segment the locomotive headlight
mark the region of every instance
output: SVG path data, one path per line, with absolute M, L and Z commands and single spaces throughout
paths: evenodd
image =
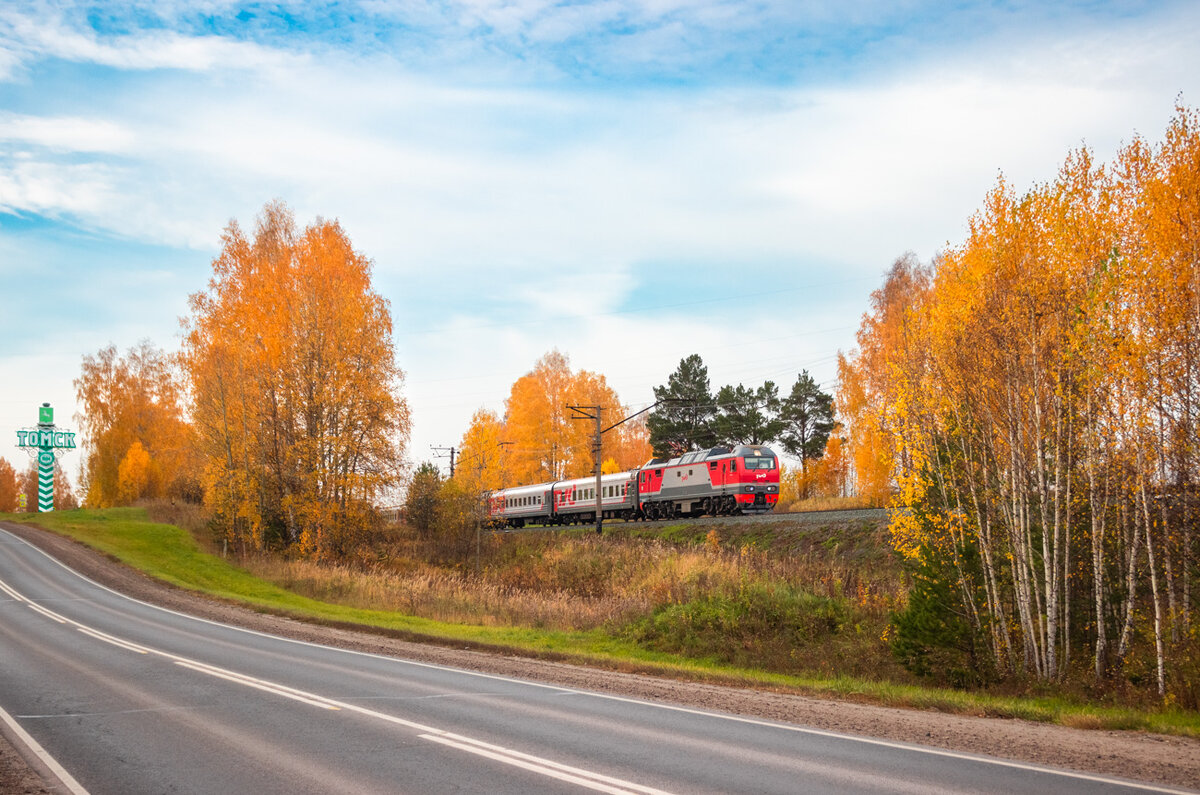
M 745 487 L 745 491 L 749 493 L 754 491 L 754 486 L 752 485 L 748 485 L 746 486 Z

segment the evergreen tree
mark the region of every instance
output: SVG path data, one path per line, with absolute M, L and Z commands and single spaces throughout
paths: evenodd
M 773 382 L 768 381 L 756 390 L 740 385 L 722 387 L 716 398 L 718 412 L 713 422 L 714 434 L 719 443 L 731 445 L 742 444 L 765 444 L 777 438 L 786 425 L 781 415 L 783 404 L 779 397 L 778 388 Z
M 711 426 L 715 413 L 707 369 L 699 355 L 694 354 L 681 361 L 676 371 L 669 375 L 667 385 L 653 388 L 656 400 L 667 401 L 650 413 L 647 423 L 654 455 L 660 458 L 667 458 L 714 443 L 716 438 Z
M 803 469 L 807 469 L 807 462 L 821 458 L 829 436 L 835 425 L 833 400 L 832 396 L 822 391 L 806 370 L 800 374 L 789 395 L 784 401 L 782 413 L 783 427 L 779 437 L 783 447 L 788 453 L 799 458 Z
M 418 468 L 409 487 L 405 508 L 407 524 L 416 530 L 421 537 L 426 538 L 431 536 L 438 508 L 438 501 L 442 480 L 439 470 L 432 462 L 424 462 Z

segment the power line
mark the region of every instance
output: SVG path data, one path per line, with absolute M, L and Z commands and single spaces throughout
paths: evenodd
M 450 470 L 449 477 L 453 479 L 455 472 L 456 455 L 457 451 L 455 447 L 436 447 L 431 445 L 431 449 L 435 454 L 435 458 L 446 458 L 448 453 L 450 464 L 449 468 Z

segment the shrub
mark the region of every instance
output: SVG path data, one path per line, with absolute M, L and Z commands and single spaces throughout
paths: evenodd
M 703 595 L 684 603 L 663 605 L 645 617 L 625 627 L 625 636 L 649 649 L 747 666 L 760 665 L 769 660 L 790 659 L 795 648 L 818 643 L 839 632 L 846 620 L 845 601 L 814 595 L 779 583 L 753 582 L 742 586 L 736 593 Z
M 994 678 L 986 648 L 979 647 L 985 641 L 965 617 L 962 598 L 952 590 L 955 573 L 926 546 L 921 550 L 920 561 L 912 573 L 912 585 L 906 608 L 893 614 L 892 623 L 895 632 L 892 642 L 892 652 L 905 668 L 914 674 L 958 687 L 977 686 Z M 970 548 L 962 548 L 963 566 L 972 569 L 975 562 L 970 555 Z

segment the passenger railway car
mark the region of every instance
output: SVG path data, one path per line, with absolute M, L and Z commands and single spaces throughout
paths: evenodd
M 650 520 L 687 516 L 724 515 L 770 511 L 776 506 L 779 493 L 779 469 L 777 457 L 768 447 L 754 445 L 740 445 L 692 452 L 670 460 L 656 459 L 635 470 L 601 476 L 601 510 L 605 519 Z M 596 518 L 596 479 L 592 476 L 499 490 L 489 493 L 487 500 L 490 520 L 494 526 L 522 527 L 528 524 L 565 524 L 594 522 Z

